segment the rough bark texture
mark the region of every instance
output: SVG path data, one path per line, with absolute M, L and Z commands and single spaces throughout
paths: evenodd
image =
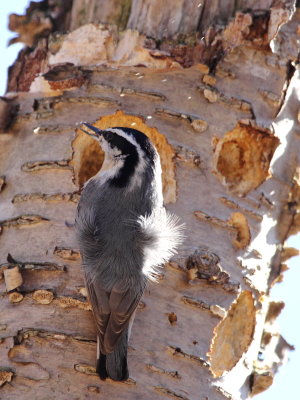
M 292 2 L 276 1 L 208 1 L 204 2 L 174 1 L 75 1 L 70 12 L 58 14 L 65 28 L 71 27 L 71 33 L 39 39 L 39 32 L 46 33 L 35 25 L 30 41 L 27 31 L 25 42 L 36 47 L 23 50 L 10 71 L 7 96 L 0 104 L 0 200 L 0 271 L 1 311 L 0 334 L 0 397 L 9 400 L 19 398 L 23 400 L 56 398 L 64 400 L 85 398 L 148 399 L 161 398 L 214 400 L 245 398 L 268 388 L 289 346 L 272 326 L 283 305 L 270 303 L 268 295 L 273 284 L 282 278 L 285 260 L 296 252 L 282 249 L 287 237 L 299 231 L 299 71 L 297 65 L 300 12 L 293 10 Z M 76 128 L 76 124 L 82 120 L 96 123 L 99 127 L 128 126 L 144 131 L 156 145 L 162 159 L 165 203 L 185 222 L 187 238 L 177 257 L 166 266 L 159 283 L 148 286 L 137 313 L 130 342 L 129 357 L 130 379 L 123 383 L 101 382 L 95 373 L 95 330 L 82 276 L 80 259 L 73 226 L 81 185 L 102 166 L 103 152 Z M 47 2 L 42 2 L 46 8 L 41 10 L 41 24 L 47 15 Z M 26 20 L 29 25 L 32 17 L 28 11 Z

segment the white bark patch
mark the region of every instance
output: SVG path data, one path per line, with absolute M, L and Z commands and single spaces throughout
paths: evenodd
M 114 46 L 111 34 L 103 25 L 88 24 L 79 28 L 67 35 L 60 49 L 56 54 L 49 57 L 49 64 L 52 65 L 62 63 L 70 62 L 76 65 L 91 65 L 106 61 L 111 58 L 111 55 L 114 50 Z

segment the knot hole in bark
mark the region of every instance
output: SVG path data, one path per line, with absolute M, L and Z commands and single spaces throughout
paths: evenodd
M 70 164 L 72 165 L 74 173 L 74 181 L 77 186 L 81 189 L 87 180 L 94 176 L 101 169 L 104 159 L 104 152 L 101 148 L 98 142 L 89 136 L 78 129 L 75 138 L 72 143 L 73 152 L 73 156 Z

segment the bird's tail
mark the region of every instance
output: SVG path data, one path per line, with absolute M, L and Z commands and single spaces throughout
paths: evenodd
M 115 347 L 113 352 L 105 355 L 98 350 L 98 355 L 96 371 L 103 380 L 108 377 L 116 381 L 123 381 L 128 379 L 129 375 L 127 360 L 128 333 L 126 329 L 123 333 Z M 99 339 L 98 341 L 98 347 L 99 345 Z

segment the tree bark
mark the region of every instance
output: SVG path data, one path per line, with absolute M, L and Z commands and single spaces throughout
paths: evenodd
M 75 1 L 66 8 L 44 2 L 30 6 L 24 19 L 15 18 L 11 27 L 29 47 L 22 50 L 9 72 L 8 94 L 0 101 L 0 244 L 1 337 L 0 348 L 0 397 L 7 399 L 133 399 L 173 398 L 195 400 L 244 399 L 269 387 L 289 345 L 272 326 L 284 304 L 270 302 L 270 288 L 282 278 L 286 259 L 296 253 L 283 247 L 288 236 L 299 231 L 299 93 L 298 46 L 300 12 L 291 1 L 168 1 Z M 100 381 L 95 372 L 96 342 L 95 328 L 84 285 L 80 259 L 73 226 L 77 204 L 83 184 L 101 168 L 104 154 L 76 125 L 82 120 L 101 127 L 126 126 L 144 131 L 158 148 L 162 162 L 165 205 L 186 223 L 186 239 L 178 254 L 162 271 L 158 284 L 149 284 L 138 309 L 130 339 L 129 360 L 130 379 L 125 382 Z M 71 31 L 62 35 L 57 29 Z

